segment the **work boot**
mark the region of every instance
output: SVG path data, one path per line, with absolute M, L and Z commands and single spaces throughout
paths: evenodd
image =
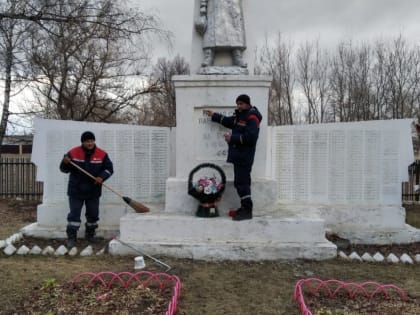
M 241 199 L 241 206 L 236 213 L 236 215 L 232 217 L 232 220 L 236 221 L 247 220 L 252 219 L 252 215 L 253 203 L 251 198 L 249 197 L 245 197 L 247 198 Z
M 240 209 L 240 211 L 237 211 L 236 215 L 232 217 L 232 220 L 235 221 L 248 220 L 253 218 L 252 214 L 252 210 Z
M 95 238 L 95 231 L 98 226 L 96 223 L 86 223 L 85 226 L 85 238 L 87 242 L 92 243 L 97 243 L 99 240 Z
M 66 229 L 67 239 L 67 245 L 66 243 L 67 249 L 75 248 L 77 237 L 78 226 L 67 225 Z

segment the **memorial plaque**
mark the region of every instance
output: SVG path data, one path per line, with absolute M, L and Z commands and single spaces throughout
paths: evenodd
M 312 202 L 319 203 L 351 205 L 358 204 L 392 204 L 400 200 L 402 175 L 406 175 L 405 169 L 400 170 L 403 158 L 402 156 L 400 126 L 396 124 L 393 129 L 386 129 L 393 122 L 383 121 L 361 123 L 312 125 L 308 126 L 284 126 L 274 127 L 273 149 L 274 175 L 278 183 L 278 197 L 284 202 L 294 202 L 298 201 L 308 203 Z
M 291 200 L 292 198 L 293 189 L 292 188 L 293 176 L 292 172 L 294 163 L 293 162 L 293 150 L 291 150 L 293 143 L 293 131 L 286 129 L 280 129 L 275 135 L 273 147 L 275 158 L 274 160 L 277 161 L 275 168 L 275 177 L 278 182 L 278 194 L 280 200 Z
M 151 159 L 151 169 L 155 170 L 154 175 L 151 181 L 151 190 L 153 193 L 151 197 L 158 199 L 163 199 L 166 187 L 166 180 L 169 175 L 169 158 L 170 154 L 169 147 L 169 134 L 167 130 L 158 130 L 160 129 L 154 131 L 151 135 L 153 146 L 152 144 Z
M 328 162 L 329 160 L 328 177 L 328 199 L 335 202 L 342 202 L 345 198 L 346 191 L 345 178 L 345 160 L 346 162 L 345 137 L 346 133 L 345 130 L 335 129 L 333 130 L 329 130 L 329 149 L 328 153 L 329 157 Z
M 363 181 L 364 191 L 364 199 L 367 203 L 380 199 L 380 185 L 381 179 L 380 168 L 379 166 L 381 162 L 381 135 L 380 131 L 376 130 L 364 130 L 365 135 L 364 150 L 365 154 L 364 165 L 364 177 Z
M 203 110 L 210 110 L 226 116 L 230 116 L 234 113 L 234 108 L 230 106 L 222 107 L 217 107 L 208 106 L 204 107 L 198 107 L 194 108 L 194 116 L 195 126 L 193 131 L 195 135 L 195 148 L 196 152 L 195 156 L 198 161 L 227 161 L 228 146 L 224 139 L 224 134 L 230 130 L 217 123 L 211 121 L 211 118 L 204 114 Z
M 317 202 L 321 201 L 326 199 L 328 194 L 328 178 L 324 175 L 328 173 L 328 132 L 324 130 L 314 130 L 311 135 L 311 147 L 312 147 L 310 159 L 310 165 L 311 163 L 310 172 L 310 185 L 311 199 Z
M 346 180 L 345 184 L 346 188 L 346 198 L 349 203 L 358 202 L 363 201 L 363 191 L 364 187 L 362 186 L 364 175 L 364 161 L 366 157 L 364 153 L 364 134 L 363 130 L 348 130 L 346 137 L 347 141 L 346 150 L 346 163 L 345 167 L 346 173 Z
M 147 131 L 135 131 L 133 135 L 133 163 L 131 170 L 131 186 L 134 194 L 142 198 L 148 197 L 153 200 L 161 198 L 164 196 L 166 179 L 169 175 L 169 135 L 167 130 L 161 130 L 158 128 L 154 128 Z
M 63 177 L 59 169 L 60 162 L 63 156 L 71 147 L 66 147 L 65 145 L 67 141 L 76 139 L 80 143 L 80 135 L 73 131 L 64 132 L 55 130 L 49 130 L 46 134 L 45 145 L 46 143 L 46 149 L 45 154 L 43 157 L 46 168 L 45 170 L 43 200 L 47 200 L 50 202 L 57 202 L 63 199 L 63 196 L 67 196 L 67 188 L 68 176 Z
M 135 133 L 133 149 L 134 160 L 139 162 L 132 169 L 133 179 L 137 177 L 137 181 L 133 181 L 133 189 L 136 191 L 137 195 L 142 197 L 147 195 L 150 191 L 150 186 L 149 184 L 152 176 L 150 166 L 150 156 L 151 140 L 150 135 L 140 131 Z
M 395 194 L 399 194 L 401 183 L 398 182 L 399 176 L 398 162 L 399 160 L 399 148 L 398 143 L 399 135 L 392 131 L 386 131 L 382 134 L 384 139 L 383 143 L 381 171 L 382 177 L 381 176 L 382 188 L 382 195 L 386 198 L 390 198 L 390 196 L 394 196 Z
M 129 192 L 130 185 L 129 178 L 131 163 L 131 159 L 130 159 L 132 147 L 132 136 L 130 130 L 101 130 L 96 133 L 96 142 L 98 146 L 106 151 L 113 163 L 114 173 L 106 183 L 113 187 L 117 187 L 119 192 Z M 104 193 L 104 189 L 102 198 L 104 202 L 110 202 L 118 198 L 115 194 Z
M 308 179 L 310 174 L 309 173 L 309 148 L 310 130 L 296 130 L 293 136 L 293 155 L 294 165 L 292 174 L 293 178 L 292 182 L 293 194 L 293 200 L 307 200 L 308 196 L 309 188 L 309 183 Z

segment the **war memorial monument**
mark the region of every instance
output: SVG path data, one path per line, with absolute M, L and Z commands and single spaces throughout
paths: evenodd
M 284 126 L 267 126 L 268 100 L 271 77 L 251 74 L 248 59 L 246 36 L 247 22 L 247 1 L 235 0 L 224 1 L 196 0 L 194 22 L 192 26 L 192 74 L 172 77 L 176 88 L 177 122 L 176 128 L 136 126 L 36 119 L 32 160 L 38 167 L 37 179 L 44 183 L 43 203 L 37 207 L 37 222 L 24 228 L 25 234 L 43 237 L 65 237 L 67 205 L 66 186 L 67 177 L 59 171 L 58 165 L 66 149 L 78 142 L 81 130 L 90 130 L 95 133 L 98 145 L 106 149 L 114 163 L 115 172 L 108 185 L 146 204 L 152 209 L 149 213 L 137 214 L 112 193 L 103 192 L 98 233 L 108 237 L 116 235 L 123 242 L 148 253 L 207 260 L 223 259 L 240 260 L 293 259 L 297 258 L 326 259 L 337 256 L 337 247 L 326 239 L 326 233 L 332 233 L 355 243 L 378 244 L 420 242 L 420 230 L 405 224 L 405 210 L 401 204 L 401 183 L 408 178 L 407 167 L 414 159 L 411 137 L 411 120 L 399 120 Z M 252 194 L 254 201 L 254 219 L 238 222 L 232 221 L 226 212 L 239 204 L 232 182 L 232 166 L 226 162 L 226 144 L 223 139 L 223 127 L 213 125 L 203 113 L 205 109 L 229 113 L 234 112 L 236 96 L 244 93 L 250 95 L 253 103 L 263 115 L 252 176 Z M 198 202 L 187 193 L 188 179 L 191 170 L 201 163 L 214 163 L 223 170 L 227 178 L 226 189 L 218 205 L 220 217 L 202 218 L 194 216 Z M 108 251 L 115 255 L 133 254 L 133 250 L 117 240 L 111 240 Z

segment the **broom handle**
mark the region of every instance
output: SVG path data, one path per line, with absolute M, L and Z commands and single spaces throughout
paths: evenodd
M 95 177 L 84 169 L 79 166 L 72 161 L 69 162 L 69 163 L 85 174 L 90 177 L 96 181 L 96 177 Z M 113 189 L 109 186 L 104 183 L 100 184 L 122 198 L 123 198 L 122 194 L 119 193 Z

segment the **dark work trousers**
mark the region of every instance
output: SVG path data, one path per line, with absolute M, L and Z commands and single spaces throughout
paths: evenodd
M 86 207 L 86 214 L 85 212 L 86 219 L 88 224 L 96 224 L 99 219 L 99 196 L 91 199 L 81 199 L 73 197 L 69 197 L 70 212 L 67 217 L 68 224 L 69 226 L 80 227 L 81 219 L 81 211 L 84 203 Z
M 251 175 L 252 165 L 250 164 L 242 165 L 234 164 L 234 185 L 241 200 L 241 205 L 244 209 L 248 210 L 252 210 L 251 187 Z

